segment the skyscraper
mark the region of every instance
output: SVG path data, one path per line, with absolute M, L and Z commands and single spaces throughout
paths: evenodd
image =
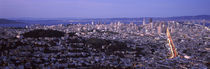
M 152 18 L 149 19 L 149 20 L 151 32 L 154 33 L 153 26 Z
M 202 21 L 203 25 L 204 28 L 205 26 L 205 22 L 206 22 L 204 18 Z
M 150 18 L 149 21 L 149 23 L 152 23 L 152 18 Z
M 146 25 L 146 22 L 144 17 L 143 20 L 143 25 Z
M 161 22 L 157 28 L 159 30 L 156 32 L 160 35 L 162 32 L 162 24 Z
M 91 24 L 94 25 L 94 22 L 92 20 Z
M 150 25 L 151 23 L 151 28 L 153 28 L 153 24 L 152 19 L 151 17 L 149 20 Z

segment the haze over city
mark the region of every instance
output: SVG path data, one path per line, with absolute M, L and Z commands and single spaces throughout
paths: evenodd
M 0 0 L 0 69 L 210 69 L 210 42 L 209 44 L 210 36 L 210 0 Z
M 93 18 L 104 18 L 123 17 L 165 17 L 180 16 L 184 16 L 205 15 L 210 15 L 210 4 L 210 0 L 0 0 L 0 18 L 16 18 L 23 17 L 44 18 L 55 18 L 72 17 Z

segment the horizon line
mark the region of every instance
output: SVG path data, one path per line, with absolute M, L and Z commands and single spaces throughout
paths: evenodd
M 62 18 L 66 19 L 64 18 L 70 18 L 75 19 L 73 18 L 78 19 L 98 19 L 103 18 L 101 19 L 105 18 L 103 19 L 110 18 L 164 18 L 177 17 L 186 17 L 184 15 L 182 16 L 146 16 L 132 17 L 0 17 L 0 19 L 27 19 L 27 18 L 31 19 L 29 18 L 34 19 L 64 19 Z M 210 16 L 210 15 L 185 15 L 188 16 Z

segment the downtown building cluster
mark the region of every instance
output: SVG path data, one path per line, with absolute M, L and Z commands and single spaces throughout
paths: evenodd
M 63 24 L 46 26 L 40 25 L 36 25 L 28 26 L 25 28 L 0 28 L 1 32 L 0 40 L 1 48 L 1 56 L 0 67 L 3 68 L 31 68 L 35 67 L 42 68 L 98 68 L 155 68 L 207 68 L 209 63 L 208 60 L 210 57 L 208 56 L 210 48 L 208 47 L 209 43 L 209 28 L 205 26 L 198 24 L 194 24 L 187 22 L 182 23 L 175 21 L 153 21 L 150 18 L 148 23 L 145 18 L 143 20 L 143 24 L 136 24 L 132 22 L 128 24 L 118 21 L 107 24 L 92 22 L 88 24 L 75 24 L 61 25 Z M 60 37 L 37 37 L 39 38 L 24 37 L 23 34 L 37 29 L 49 30 L 54 30 L 64 32 L 64 36 Z M 167 39 L 166 32 L 167 28 L 169 28 L 173 41 L 179 55 L 179 56 L 173 59 L 168 59 L 170 53 L 169 52 Z M 73 35 L 69 35 L 69 33 L 74 33 Z

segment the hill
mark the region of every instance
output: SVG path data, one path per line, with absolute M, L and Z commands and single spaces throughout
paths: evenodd
M 14 20 L 2 19 L 0 19 L 0 24 L 25 24 L 23 22 L 19 22 Z

